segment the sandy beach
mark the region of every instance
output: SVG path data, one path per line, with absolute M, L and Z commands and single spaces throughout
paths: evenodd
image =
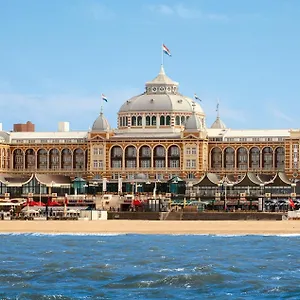
M 134 220 L 110 220 L 106 221 L 0 221 L 0 232 L 5 233 L 100 233 L 122 233 L 145 234 L 300 234 L 300 221 L 156 221 Z

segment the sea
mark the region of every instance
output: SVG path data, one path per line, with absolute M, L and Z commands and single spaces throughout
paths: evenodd
M 18 234 L 0 234 L 0 299 L 300 299 L 300 235 L 295 235 L 147 235 L 125 234 Z

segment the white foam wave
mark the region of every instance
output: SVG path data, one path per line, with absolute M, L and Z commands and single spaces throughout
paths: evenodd
M 16 235 L 31 236 L 111 236 L 128 235 L 125 233 L 62 233 L 64 232 L 58 233 L 59 232 L 51 233 L 33 233 L 15 232 L 0 232 L 0 235 L 8 235 L 12 236 Z

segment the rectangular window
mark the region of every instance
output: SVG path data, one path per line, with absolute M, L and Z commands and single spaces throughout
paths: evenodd
M 112 161 L 112 168 L 121 168 L 122 162 L 121 160 L 114 160 L 116 161 Z
M 170 168 L 179 168 L 179 161 L 177 160 L 170 160 Z
M 126 163 L 127 168 L 136 168 L 136 161 L 134 160 L 127 160 Z
M 192 159 L 194 160 L 191 160 L 191 168 L 196 168 L 196 160 Z
M 94 168 L 98 168 L 98 161 L 96 160 L 93 161 L 93 166 Z
M 164 168 L 165 166 L 165 160 L 155 160 L 155 167 L 158 168 Z
M 192 155 L 196 155 L 197 154 L 197 150 L 194 146 L 192 149 L 191 147 L 191 153 Z
M 98 160 L 98 167 L 99 169 L 103 169 L 103 161 L 102 160 Z
M 141 164 L 140 167 L 143 168 L 150 168 L 151 166 L 151 161 L 149 160 L 141 160 Z
M 191 153 L 191 148 L 187 147 L 189 148 L 186 148 L 186 155 L 190 155 Z

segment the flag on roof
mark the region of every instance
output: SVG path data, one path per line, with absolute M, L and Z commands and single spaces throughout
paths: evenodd
M 203 101 L 196 95 L 198 94 L 194 94 L 194 99 L 199 101 Z
M 108 101 L 107 97 L 103 94 L 102 93 L 101 97 L 103 101 L 108 102 Z
M 166 45 L 163 44 L 162 47 L 163 52 L 169 56 L 171 56 L 171 52 L 170 51 L 166 46 Z

